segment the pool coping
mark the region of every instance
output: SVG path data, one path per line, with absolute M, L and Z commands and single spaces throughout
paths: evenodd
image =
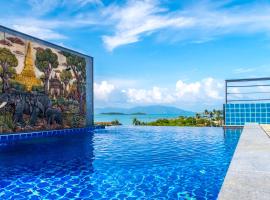
M 27 140 L 37 138 L 65 135 L 74 134 L 89 133 L 87 132 L 93 131 L 97 129 L 103 129 L 106 127 L 102 126 L 88 126 L 90 127 L 74 128 L 66 129 L 46 130 L 29 132 L 25 132 L 4 134 L 0 134 L 0 144 L 5 144 L 17 141 Z
M 256 199 L 265 200 L 270 198 L 270 139 L 263 130 L 258 124 L 248 124 L 250 125 L 245 125 L 232 159 L 224 181 L 218 197 L 219 200 L 243 199 L 247 200 L 251 200 Z

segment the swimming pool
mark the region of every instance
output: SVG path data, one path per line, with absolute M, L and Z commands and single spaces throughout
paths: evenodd
M 222 128 L 191 128 L 169 127 L 111 127 L 104 130 L 99 130 L 91 134 L 85 134 L 75 137 L 69 136 L 38 139 L 0 147 L 0 199 L 38 199 L 69 199 L 73 198 L 84 199 L 210 199 L 216 199 L 224 178 L 240 135 L 240 130 L 228 130 L 224 133 Z

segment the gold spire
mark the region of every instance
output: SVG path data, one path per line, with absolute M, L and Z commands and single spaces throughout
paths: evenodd
M 26 86 L 27 91 L 31 91 L 33 86 L 40 86 L 41 84 L 41 80 L 37 79 L 35 73 L 34 66 L 33 62 L 32 53 L 31 43 L 30 42 L 28 43 L 27 52 L 25 58 L 23 72 L 22 70 L 21 74 L 18 74 L 15 79 L 16 81 Z

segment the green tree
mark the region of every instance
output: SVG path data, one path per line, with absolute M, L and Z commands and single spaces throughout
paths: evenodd
M 214 114 L 211 110 L 209 113 L 209 117 L 212 119 L 214 115 Z
M 48 49 L 37 51 L 36 55 L 36 59 L 35 63 L 37 68 L 42 72 L 44 73 L 44 89 L 46 94 L 48 94 L 49 79 L 53 68 L 57 68 L 59 64 L 57 54 L 53 53 L 52 50 L 47 48 Z
M 137 118 L 133 118 L 132 124 L 136 126 L 139 125 L 141 125 L 141 123 Z
M 209 111 L 206 109 L 205 108 L 204 114 L 207 118 L 209 114 Z
M 10 81 L 9 81 L 16 73 L 15 67 L 17 67 L 18 63 L 18 61 L 16 57 L 9 49 L 5 48 L 0 48 L 0 75 L 2 82 L 2 91 L 3 93 L 9 89 L 10 87 Z
M 216 116 L 217 120 L 221 120 L 222 118 L 222 111 L 221 110 L 217 110 L 216 112 Z
M 116 120 L 111 121 L 111 124 L 115 126 L 123 125 L 119 122 L 120 121 L 116 119 Z
M 80 108 L 80 112 L 82 115 L 84 106 L 83 103 L 83 97 L 85 96 L 85 92 L 86 74 L 86 63 L 85 58 L 79 56 L 66 52 L 62 52 L 62 53 L 66 58 L 66 63 L 68 68 L 71 69 L 75 77 L 76 81 L 76 84 L 78 95 L 77 99 L 78 97 Z
M 69 83 L 72 79 L 72 75 L 70 71 L 66 70 L 63 70 L 60 75 L 61 81 L 64 83 L 65 87 L 65 93 L 67 91 L 67 87 Z

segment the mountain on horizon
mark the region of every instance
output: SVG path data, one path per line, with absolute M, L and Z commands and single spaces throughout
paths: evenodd
M 140 106 L 129 108 L 115 108 L 111 107 L 103 108 L 96 108 L 95 111 L 96 114 L 107 113 L 116 113 L 131 114 L 136 113 L 155 114 L 176 114 L 180 116 L 191 116 L 195 115 L 195 113 L 191 111 L 184 110 L 176 107 L 170 106 L 163 106 L 157 105 L 153 105 L 151 106 Z

